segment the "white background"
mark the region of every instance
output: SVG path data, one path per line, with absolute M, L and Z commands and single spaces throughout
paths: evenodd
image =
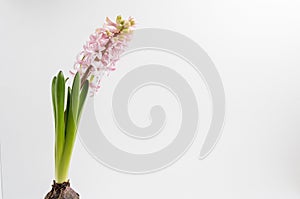
M 76 143 L 70 175 L 72 185 L 80 194 L 82 198 L 128 198 L 133 199 L 174 198 L 200 198 L 215 199 L 224 198 L 233 199 L 300 198 L 300 135 L 299 131 L 300 109 L 300 2 L 296 0 L 257 0 L 165 1 L 159 0 L 137 1 L 82 1 L 0 0 L 0 93 L 0 124 L 4 185 L 4 199 L 23 198 L 43 198 L 50 187 L 53 176 L 53 122 L 50 95 L 50 79 L 61 69 L 67 73 L 87 36 L 103 23 L 105 16 L 114 17 L 119 14 L 126 16 L 133 15 L 138 21 L 138 27 L 152 27 L 169 29 L 182 33 L 195 41 L 207 52 L 217 67 L 224 84 L 227 102 L 226 122 L 223 135 L 212 154 L 204 160 L 197 160 L 202 141 L 197 139 L 185 156 L 169 168 L 156 173 L 144 175 L 134 175 L 119 173 L 102 166 L 88 154 L 80 142 Z

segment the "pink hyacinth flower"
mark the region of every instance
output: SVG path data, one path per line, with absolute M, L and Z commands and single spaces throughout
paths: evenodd
M 94 33 L 90 35 L 89 40 L 85 44 L 82 51 L 78 55 L 72 71 L 70 71 L 72 75 L 79 71 L 82 81 L 89 80 L 90 86 L 90 91 L 92 96 L 97 92 L 100 87 L 100 82 L 103 76 L 111 71 L 115 70 L 115 66 L 121 55 L 124 51 L 127 44 L 130 40 L 135 23 L 134 19 L 130 17 L 126 20 L 119 16 L 118 15 L 115 22 L 106 17 L 106 21 L 102 28 L 98 28 Z

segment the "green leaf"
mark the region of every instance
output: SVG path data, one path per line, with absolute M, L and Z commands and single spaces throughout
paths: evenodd
M 51 85 L 52 89 L 52 100 L 53 110 L 54 116 L 55 126 L 56 124 L 56 114 L 57 110 L 56 109 L 57 105 L 56 92 L 56 80 L 57 80 L 56 76 L 55 76 L 52 81 L 52 87 Z
M 74 115 L 75 120 L 77 121 L 78 112 L 79 106 L 79 102 L 80 86 L 80 77 L 79 73 L 76 73 L 73 83 L 72 87 L 72 91 L 71 95 L 72 99 L 72 111 Z
M 64 114 L 65 128 L 65 136 L 66 138 L 66 133 L 67 127 L 68 117 L 70 105 L 71 97 L 71 89 L 72 88 L 68 87 L 67 97 L 67 101 L 66 108 Z
M 65 128 L 64 113 L 65 93 L 65 80 L 62 71 L 60 71 L 57 76 L 56 89 L 56 119 L 57 124 L 56 133 L 56 143 L 57 149 L 56 160 L 58 161 L 57 164 L 59 164 L 60 159 L 63 152 L 64 145 L 65 141 Z
M 54 117 L 55 129 L 55 146 L 54 150 L 55 156 L 55 172 L 56 172 L 58 167 L 57 163 L 59 162 L 58 160 L 57 143 L 56 141 L 57 137 L 57 100 L 56 91 L 57 77 L 55 76 L 52 81 L 52 101 Z
M 86 80 L 83 85 L 80 93 L 79 106 L 78 112 L 77 123 L 79 124 L 80 119 L 82 111 L 87 95 L 89 87 L 89 82 L 90 81 Z

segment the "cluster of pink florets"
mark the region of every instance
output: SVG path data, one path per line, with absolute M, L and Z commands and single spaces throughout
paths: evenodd
M 79 71 L 81 78 L 85 78 L 89 80 L 90 84 L 90 90 L 92 95 L 97 92 L 100 87 L 100 81 L 104 74 L 106 74 L 110 71 L 115 70 L 115 63 L 119 60 L 120 56 L 123 52 L 129 40 L 134 27 L 135 23 L 134 19 L 130 17 L 126 20 L 119 16 L 117 16 L 115 23 L 108 18 L 106 18 L 106 22 L 102 28 L 98 28 L 92 35 L 90 35 L 89 39 L 83 47 L 83 50 L 79 54 L 74 65 L 74 70 L 71 71 L 72 75 Z

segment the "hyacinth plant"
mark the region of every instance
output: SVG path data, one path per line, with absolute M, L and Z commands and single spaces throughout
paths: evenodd
M 111 71 L 115 70 L 115 66 L 125 48 L 130 40 L 135 23 L 133 18 L 124 19 L 119 15 L 114 22 L 106 17 L 106 21 L 102 28 L 98 28 L 94 33 L 90 35 L 89 39 L 84 45 L 82 50 L 77 57 L 73 69 L 69 72 L 73 78 L 72 86 L 67 86 L 68 77 L 66 78 L 61 70 L 52 80 L 52 97 L 55 126 L 55 179 L 50 192 L 46 195 L 45 199 L 79 199 L 79 194 L 74 191 L 70 186 L 68 175 L 72 153 L 81 115 L 87 95 L 93 96 L 100 89 L 100 82 L 103 76 Z

